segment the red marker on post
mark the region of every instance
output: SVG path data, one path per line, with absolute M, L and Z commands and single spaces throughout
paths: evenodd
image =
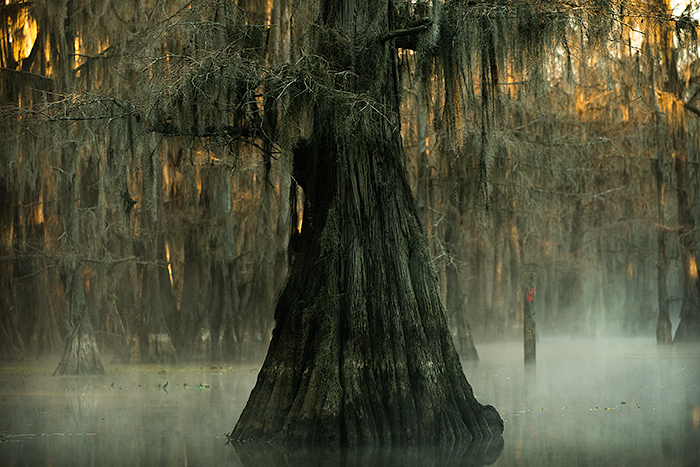
M 533 287 L 530 291 L 527 291 L 526 296 L 526 298 L 528 302 L 532 302 L 533 301 L 534 289 Z
M 534 275 L 530 273 L 528 283 L 529 288 L 531 289 L 526 292 L 526 301 L 524 305 L 524 321 L 523 325 L 524 335 L 524 351 L 525 363 L 534 363 L 536 358 L 536 328 L 535 321 L 534 298 L 534 293 L 535 289 L 534 284 Z

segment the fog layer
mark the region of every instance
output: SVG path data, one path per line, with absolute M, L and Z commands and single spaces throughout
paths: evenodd
M 469 465 L 482 454 L 466 447 L 391 449 L 326 449 L 303 451 L 274 448 L 234 447 L 226 445 L 225 433 L 232 429 L 254 384 L 257 368 L 225 365 L 183 368 L 140 366 L 107 367 L 107 377 L 50 377 L 56 362 L 46 362 L 45 368 L 0 368 L 0 457 L 3 465 L 269 465 Z M 478 398 L 494 405 L 505 420 L 504 446 L 494 465 L 551 465 L 562 466 L 585 465 L 635 466 L 696 465 L 700 462 L 700 349 L 696 346 L 657 346 L 652 338 L 579 340 L 549 338 L 538 341 L 537 365 L 524 367 L 521 342 L 479 344 L 481 363 L 464 368 Z

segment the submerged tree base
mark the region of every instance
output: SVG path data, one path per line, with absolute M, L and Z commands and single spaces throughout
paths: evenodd
M 81 323 L 76 327 L 68 338 L 66 343 L 66 347 L 60 363 L 54 373 L 60 375 L 104 375 L 105 371 L 102 363 L 92 329 L 89 324 Z
M 303 220 L 300 232 L 293 230 L 290 240 L 290 270 L 275 310 L 276 325 L 266 358 L 248 402 L 230 436 L 237 441 L 260 441 L 278 444 L 337 445 L 390 445 L 466 443 L 500 436 L 504 425 L 495 408 L 477 402 L 467 381 L 451 335 L 428 246 L 408 181 L 400 129 L 400 106 L 396 51 L 393 42 L 378 40 L 377 32 L 394 30 L 393 1 L 347 0 L 321 2 L 316 26 L 309 35 L 310 62 L 321 56 L 329 66 L 329 81 L 340 88 L 331 92 L 323 85 L 308 111 L 312 122 L 309 137 L 301 139 L 294 153 L 293 178 L 304 193 Z
M 146 361 L 157 363 L 178 363 L 177 355 L 168 333 L 148 333 L 148 347 Z
M 307 181 L 307 194 L 302 231 L 294 242 L 289 276 L 278 301 L 275 315 L 276 323 L 268 353 L 249 400 L 231 436 L 237 441 L 261 441 L 284 444 L 336 444 L 343 445 L 471 442 L 501 435 L 504 425 L 495 408 L 478 403 L 465 376 L 449 328 L 427 242 L 417 215 L 402 162 L 403 155 L 398 132 L 384 140 L 353 144 L 351 153 L 342 153 L 351 146 L 334 142 L 331 148 L 320 142 L 306 156 L 319 164 L 319 178 Z M 336 158 L 327 154 L 342 154 Z

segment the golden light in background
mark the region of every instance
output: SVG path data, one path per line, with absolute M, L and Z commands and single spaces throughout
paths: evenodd
M 45 221 L 44 216 L 44 209 L 43 211 L 44 203 L 44 194 L 40 192 L 39 196 L 39 200 L 33 208 L 33 218 L 34 216 L 33 222 L 38 225 Z
M 166 241 L 165 247 L 166 249 L 166 254 L 167 264 L 169 275 L 171 285 L 172 287 L 174 283 L 173 280 L 173 275 L 170 252 L 169 246 Z
M 697 263 L 695 257 L 691 256 L 689 262 L 689 276 L 693 279 L 697 279 L 698 277 L 698 272 Z
M 198 199 L 201 195 L 202 189 L 202 180 L 200 172 L 200 166 L 199 164 L 195 164 L 196 189 Z
M 28 57 L 31 52 L 33 46 L 36 39 L 38 30 L 36 22 L 26 9 L 21 9 L 18 15 L 16 24 L 12 25 L 14 29 L 10 39 L 12 43 L 13 54 L 15 61 L 19 62 Z
M 79 31 L 76 31 L 76 35 L 74 39 L 74 65 L 77 70 L 78 68 L 77 74 L 78 78 L 81 74 L 81 70 L 78 69 L 81 64 L 81 56 L 80 58 L 81 53 L 82 39 Z

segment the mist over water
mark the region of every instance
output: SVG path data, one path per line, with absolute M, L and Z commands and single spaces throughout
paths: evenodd
M 523 366 L 522 343 L 480 345 L 481 362 L 476 369 L 465 368 L 478 400 L 491 402 L 498 409 L 505 421 L 504 450 L 495 465 L 621 466 L 625 465 L 646 466 L 699 465 L 700 459 L 700 355 L 698 346 L 656 346 L 654 338 L 576 340 L 562 339 L 542 339 L 538 342 L 536 366 Z
M 62 377 L 50 376 L 53 370 L 47 366 L 47 373 L 30 376 L 2 376 L 0 388 L 0 465 L 149 465 L 240 465 L 234 449 L 225 445 L 226 439 L 224 433 L 230 431 L 241 411 L 255 382 L 257 367 L 208 366 L 183 369 L 145 366 L 121 367 L 107 367 L 107 375 L 103 377 Z
M 679 466 L 699 465 L 700 458 L 700 346 L 657 346 L 653 338 L 579 340 L 544 338 L 538 342 L 536 366 L 525 368 L 521 342 L 479 344 L 480 364 L 464 366 L 478 400 L 495 406 L 505 421 L 502 453 L 499 446 L 322 449 L 285 449 L 255 446 L 227 446 L 224 434 L 232 429 L 254 384 L 258 367 L 223 365 L 196 367 L 109 366 L 105 377 L 53 377 L 54 361 L 29 371 L 18 367 L 0 369 L 0 464 L 4 466 L 25 465 L 266 465 L 344 465 L 411 465 L 430 466 L 492 463 L 498 466 L 523 465 L 586 466 L 590 465 Z

